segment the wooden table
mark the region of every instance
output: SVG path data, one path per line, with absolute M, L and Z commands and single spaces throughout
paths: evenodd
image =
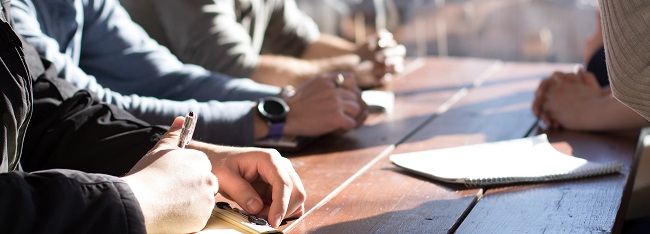
M 342 135 L 331 135 L 319 139 L 303 151 L 287 154 L 302 179 L 308 194 L 306 205 L 307 213 L 299 219 L 289 221 L 280 228 L 289 233 L 510 233 L 562 233 L 617 232 L 621 230 L 637 162 L 635 155 L 637 133 L 603 134 L 567 132 L 549 132 L 549 137 L 554 147 L 563 152 L 596 161 L 618 160 L 626 164 L 622 173 L 592 178 L 560 182 L 471 189 L 456 185 L 447 184 L 406 173 L 389 162 L 388 156 L 392 154 L 519 138 L 536 134 L 535 118 L 529 110 L 538 81 L 556 70 L 571 71 L 574 65 L 566 64 L 517 63 L 483 59 L 458 58 L 429 58 L 412 60 L 406 73 L 386 87 L 396 93 L 394 113 L 374 115 L 361 128 Z

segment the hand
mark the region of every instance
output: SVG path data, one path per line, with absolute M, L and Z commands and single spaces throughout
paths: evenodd
M 342 85 L 339 88 L 336 83 L 336 74 L 331 74 L 319 77 L 310 81 L 298 89 L 293 97 L 287 98 L 286 101 L 290 108 L 286 121 L 284 132 L 286 135 L 303 136 L 317 136 L 333 132 L 344 132 L 355 128 L 361 125 L 367 116 L 367 106 L 361 98 L 361 93 L 356 84 L 354 78 L 349 75 L 343 75 L 346 77 Z
M 151 151 L 146 154 L 131 170 L 123 179 L 128 183 L 139 203 L 144 216 L 147 233 L 171 232 L 186 233 L 200 231 L 208 221 L 215 203 L 215 195 L 219 188 L 217 179 L 211 172 L 212 167 L 205 154 L 197 150 L 179 149 L 177 146 L 183 121 L 183 117 L 177 117 L 174 121 L 169 130 Z
M 288 159 L 282 157 L 276 150 L 270 149 L 229 147 L 204 144 L 202 145 L 192 145 L 207 153 L 214 166 L 212 171 L 220 180 L 220 193 L 238 204 L 246 211 L 259 217 L 267 218 L 271 226 L 278 227 L 283 219 L 301 216 L 304 212 L 304 203 L 306 195 L 302 182 Z
M 380 31 L 377 35 L 371 36 L 367 42 L 357 48 L 356 53 L 361 57 L 363 62 L 355 69 L 356 76 L 357 74 L 359 86 L 365 88 L 385 85 L 385 83 L 391 80 L 393 75 L 404 70 L 404 58 L 407 51 L 403 45 L 399 44 L 393 39 L 393 35 L 387 31 Z
M 541 87 L 536 95 L 536 99 L 533 105 L 534 112 L 540 117 L 549 128 L 553 129 L 564 128 L 574 130 L 589 130 L 601 116 L 600 101 L 609 96 L 608 92 L 601 89 L 594 75 L 585 71 L 580 71 L 576 74 L 562 73 L 556 73 L 551 77 L 542 82 Z

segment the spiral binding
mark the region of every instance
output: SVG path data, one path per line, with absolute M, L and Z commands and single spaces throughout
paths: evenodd
M 614 173 L 620 171 L 624 165 L 619 162 L 606 163 L 604 167 L 592 167 L 579 170 L 570 173 L 556 174 L 539 177 L 508 177 L 488 178 L 468 179 L 470 178 L 463 179 L 463 184 L 468 188 L 481 186 L 503 184 L 519 183 L 534 182 L 541 182 L 565 180 L 578 179 L 596 175 L 601 175 Z

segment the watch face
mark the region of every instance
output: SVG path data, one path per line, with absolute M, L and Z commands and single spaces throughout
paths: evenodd
M 275 97 L 269 97 L 261 100 L 259 104 L 258 109 L 259 113 L 264 117 L 273 122 L 284 121 L 289 108 L 287 104 L 282 99 Z

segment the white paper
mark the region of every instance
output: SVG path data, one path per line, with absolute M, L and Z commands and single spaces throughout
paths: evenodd
M 605 164 L 588 161 L 584 159 L 567 155 L 555 150 L 550 144 L 545 133 L 534 137 L 450 148 L 439 149 L 409 153 L 392 155 L 390 159 L 394 164 L 419 174 L 443 181 L 455 183 L 464 183 L 470 186 L 524 182 L 531 182 L 569 179 L 618 172 L 622 167 L 622 163 L 614 162 Z

